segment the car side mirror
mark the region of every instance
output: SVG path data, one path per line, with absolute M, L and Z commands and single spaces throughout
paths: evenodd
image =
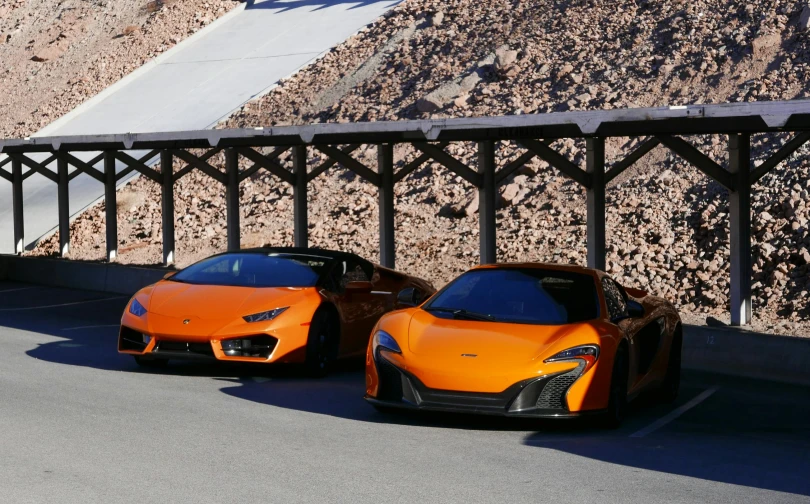
M 346 294 L 367 294 L 372 291 L 373 287 L 372 283 L 367 281 L 352 281 L 347 283 L 345 290 Z
M 397 302 L 400 306 L 407 307 L 413 307 L 418 305 L 418 295 L 416 289 L 412 287 L 410 287 L 402 290 L 398 293 L 397 298 Z
M 168 271 L 163 277 L 163 279 L 168 279 L 177 274 L 179 272 L 177 271 Z
M 645 310 L 642 304 L 636 301 L 632 300 L 627 300 L 627 308 L 630 318 L 642 318 L 645 314 Z

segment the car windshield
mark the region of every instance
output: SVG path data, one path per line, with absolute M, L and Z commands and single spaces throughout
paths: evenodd
M 320 276 L 329 262 L 330 258 L 313 255 L 266 253 L 231 253 L 212 257 L 193 264 L 168 279 L 177 282 L 204 285 L 250 287 L 311 287 L 316 285 Z
M 475 270 L 465 273 L 451 283 L 432 300 L 424 309 L 439 317 L 484 321 L 549 325 L 561 325 L 592 320 L 598 317 L 599 307 L 594 279 L 591 275 L 547 269 L 525 268 L 499 268 Z

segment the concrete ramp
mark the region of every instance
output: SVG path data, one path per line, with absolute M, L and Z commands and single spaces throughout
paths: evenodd
M 134 72 L 62 118 L 38 132 L 36 136 L 50 136 L 205 129 L 211 127 L 249 100 L 266 92 L 281 79 L 294 73 L 385 13 L 402 0 L 267 0 L 249 2 Z M 24 182 L 25 242 L 29 245 L 57 227 L 56 185 L 37 174 Z M 103 196 L 103 185 L 82 174 L 70 183 L 71 214 L 77 214 Z M 0 180 L 0 253 L 13 253 L 13 226 L 10 184 Z M 86 161 L 96 154 L 86 154 L 79 156 Z

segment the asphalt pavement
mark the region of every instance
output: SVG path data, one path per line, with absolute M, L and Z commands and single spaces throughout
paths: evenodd
M 117 323 L 127 299 L 106 294 L 0 282 L 0 502 L 27 503 L 212 502 L 382 502 L 475 503 L 479 502 L 652 503 L 810 502 L 810 388 L 687 372 L 681 396 L 675 405 L 661 405 L 648 398 L 634 404 L 624 427 L 611 432 L 588 423 L 564 421 L 521 421 L 445 415 L 383 415 L 363 402 L 364 378 L 357 362 L 347 363 L 323 381 L 304 378 L 295 367 L 207 365 L 178 363 L 158 372 L 141 371 L 130 357 L 116 354 Z
M 209 128 L 251 99 L 264 93 L 282 79 L 294 73 L 384 14 L 402 0 L 251 0 L 239 8 L 142 67 L 35 135 L 52 136 L 200 130 Z M 24 182 L 25 243 L 29 245 L 58 225 L 56 184 L 36 173 Z M 83 173 L 70 183 L 70 212 L 74 215 L 104 196 L 103 185 Z M 13 253 L 13 226 L 10 184 L 0 180 L 0 253 Z M 81 153 L 76 156 L 87 162 L 98 153 Z M 33 160 L 42 161 L 49 155 L 34 155 Z M 132 152 L 133 157 L 141 157 L 146 152 Z M 55 161 L 50 168 L 56 170 Z

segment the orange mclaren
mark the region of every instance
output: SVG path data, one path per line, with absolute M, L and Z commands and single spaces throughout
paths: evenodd
M 581 267 L 531 263 L 481 266 L 463 274 L 422 304 L 390 313 L 380 319 L 368 344 L 366 364 L 367 400 L 378 409 L 402 408 L 530 417 L 571 417 L 600 413 L 606 423 L 615 427 L 622 421 L 628 401 L 644 391 L 655 390 L 664 398 L 674 400 L 679 388 L 682 333 L 678 312 L 666 301 L 635 289 L 625 289 L 603 272 Z
M 132 355 L 142 366 L 163 366 L 171 359 L 207 359 L 263 363 L 304 363 L 312 375 L 323 375 L 335 359 L 364 355 L 371 329 L 383 314 L 398 307 L 398 299 L 408 303 L 418 302 L 435 292 L 430 283 L 371 263 L 353 254 L 318 249 L 296 248 L 260 248 L 216 255 L 199 262 L 139 291 L 128 304 L 122 318 L 118 342 L 118 352 Z

